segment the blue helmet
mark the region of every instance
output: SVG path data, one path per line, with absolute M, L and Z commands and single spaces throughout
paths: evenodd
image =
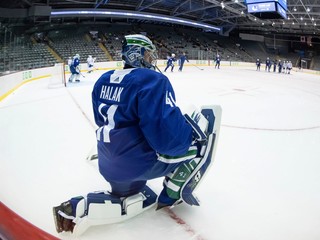
M 155 70 L 156 62 L 157 57 L 158 59 L 156 48 L 149 38 L 143 35 L 139 34 L 135 34 L 133 35 L 126 35 L 122 46 L 122 58 L 124 61 L 126 65 L 137 68 L 146 68 L 150 69 Z

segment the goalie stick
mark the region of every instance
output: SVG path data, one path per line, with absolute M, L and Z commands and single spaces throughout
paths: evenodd
M 198 65 L 190 64 L 193 66 L 199 69 L 200 70 L 204 70 L 204 69 L 197 66 Z

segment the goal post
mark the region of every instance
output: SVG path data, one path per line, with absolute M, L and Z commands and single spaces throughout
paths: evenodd
M 64 87 L 62 86 L 66 87 L 65 67 L 65 64 L 63 63 L 56 63 L 52 68 L 51 77 L 49 83 L 48 88 L 53 88 Z

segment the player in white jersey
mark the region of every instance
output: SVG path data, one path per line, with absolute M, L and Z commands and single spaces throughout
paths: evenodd
M 70 69 L 72 62 L 72 57 L 69 57 L 67 63 L 67 64 L 69 68 Z
M 88 73 L 91 73 L 93 71 L 94 67 L 95 58 L 93 58 L 90 54 L 87 59 Z
M 282 73 L 285 73 L 286 75 L 287 71 L 287 61 L 284 61 L 283 64 L 282 69 Z

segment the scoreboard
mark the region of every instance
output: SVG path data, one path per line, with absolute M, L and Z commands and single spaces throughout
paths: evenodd
M 286 19 L 287 17 L 287 12 L 286 14 L 287 8 L 287 0 L 246 0 L 247 8 L 249 13 L 259 18 L 264 19 L 277 19 L 281 18 Z

